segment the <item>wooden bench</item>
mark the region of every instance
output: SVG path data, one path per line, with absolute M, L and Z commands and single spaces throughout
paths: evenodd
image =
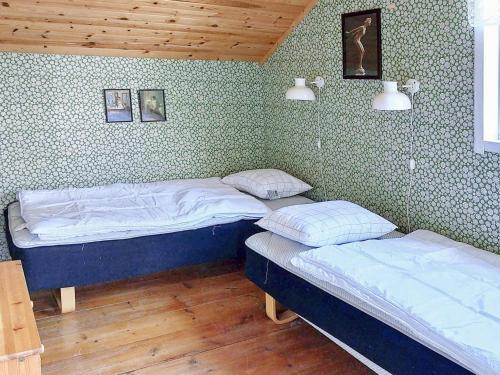
M 40 356 L 44 349 L 41 343 L 34 316 L 32 303 L 30 299 L 21 263 L 20 261 L 11 261 L 7 262 L 0 262 L 0 375 L 26 375 L 41 375 L 41 361 Z

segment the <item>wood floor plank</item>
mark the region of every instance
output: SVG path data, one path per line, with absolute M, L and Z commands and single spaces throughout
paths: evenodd
M 262 374 L 266 373 L 281 374 L 298 374 L 312 367 L 322 366 L 324 373 L 333 374 L 344 374 L 350 370 L 351 363 L 338 346 L 332 344 L 327 338 L 317 334 L 311 327 L 301 325 L 288 329 L 269 334 L 264 337 L 257 337 L 231 345 L 138 370 L 131 373 L 138 375 L 158 375 L 162 374 L 177 375 L 185 374 L 198 375 L 209 373 L 222 374 Z M 360 372 L 360 374 L 372 374 L 368 371 Z M 317 373 L 322 373 L 321 369 L 316 369 Z M 326 365 L 331 367 L 326 369 Z
M 56 316 L 56 306 L 52 305 L 50 294 L 43 292 L 34 294 L 37 323 L 45 350 L 42 357 L 43 375 L 54 375 L 161 374 L 260 374 L 264 373 L 283 374 L 372 374 L 368 369 L 332 342 L 301 320 L 285 325 L 276 325 L 265 317 L 264 293 L 243 276 L 240 263 L 226 263 L 207 266 L 197 266 L 136 279 L 77 289 L 77 312 Z

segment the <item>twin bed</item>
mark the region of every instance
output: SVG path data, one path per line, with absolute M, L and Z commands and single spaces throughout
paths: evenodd
M 342 252 L 343 246 L 319 248 L 312 248 L 270 232 L 257 233 L 246 241 L 247 250 L 245 275 L 268 294 L 268 300 L 274 298 L 314 326 L 378 374 L 498 374 L 500 370 L 500 316 L 498 308 L 500 293 L 497 273 L 500 268 L 500 257 L 450 240 L 429 231 L 417 231 L 404 237 L 396 231 L 380 239 L 350 244 L 353 251 Z M 469 268 L 471 278 L 460 279 L 458 274 L 432 264 L 437 259 L 458 268 Z M 410 262 L 427 276 L 422 280 L 406 272 Z M 399 250 L 389 252 L 383 262 L 377 261 L 375 252 L 392 248 Z M 397 251 L 406 252 L 408 244 L 415 244 L 415 253 L 407 257 L 397 255 Z M 321 257 L 330 254 L 338 258 L 331 263 L 334 269 L 329 269 Z M 398 295 L 407 296 L 408 307 L 400 306 L 393 297 Z M 390 271 L 387 266 L 391 257 L 397 266 L 396 272 Z M 364 264 L 356 255 L 360 252 L 370 259 Z M 401 271 L 406 275 L 395 283 L 395 276 Z M 479 287 L 471 286 L 477 276 Z M 417 285 L 423 285 L 427 291 L 417 289 Z M 365 285 L 358 280 L 369 280 Z M 472 298 L 473 304 L 467 303 Z
M 500 337 L 499 282 L 500 257 L 455 242 L 427 231 L 418 231 L 406 236 L 392 231 L 394 225 L 371 213 L 352 214 L 353 205 L 347 202 L 321 210 L 307 198 L 297 195 L 279 199 L 257 199 L 222 183 L 220 179 L 203 179 L 132 185 L 112 185 L 108 187 L 51 191 L 25 192 L 5 212 L 8 225 L 7 238 L 12 258 L 22 260 L 29 290 L 57 289 L 62 312 L 74 310 L 74 287 L 117 280 L 195 264 L 246 257 L 245 272 L 248 278 L 265 291 L 268 315 L 279 323 L 275 309 L 276 299 L 292 310 L 283 321 L 290 321 L 297 314 L 379 374 L 497 374 L 500 370 L 500 347 L 495 337 Z M 336 240 L 350 243 L 338 246 L 309 246 L 305 244 L 331 231 L 322 229 L 308 237 L 299 232 L 306 227 L 325 225 L 348 227 Z M 292 221 L 289 217 L 277 225 L 283 210 L 312 211 L 309 222 L 292 230 L 286 228 Z M 361 231 L 369 232 L 372 237 L 380 230 L 387 234 L 376 240 L 359 241 Z M 277 197 L 277 192 L 264 189 L 262 194 Z M 267 230 L 267 225 L 275 226 L 277 234 Z M 365 219 L 364 229 L 358 224 Z M 345 223 L 353 217 L 355 223 Z M 447 267 L 457 272 L 446 272 Z
M 222 183 L 218 177 L 209 179 L 179 180 L 145 184 L 118 184 L 95 188 L 28 191 L 18 194 L 19 201 L 12 203 L 4 213 L 8 229 L 6 235 L 10 253 L 13 259 L 22 260 L 29 291 L 48 289 L 56 290 L 55 296 L 63 312 L 72 312 L 75 307 L 75 287 L 124 279 L 191 265 L 231 259 L 243 259 L 245 254 L 244 240 L 262 230 L 253 223 L 272 209 L 311 202 L 308 198 L 299 195 L 273 200 L 260 200 Z
M 14 230 L 25 222 L 20 215 L 19 202 L 11 203 L 5 213 L 8 229 L 6 234 L 10 253 L 13 259 L 17 259 L 22 261 L 30 291 L 80 286 L 118 280 L 167 270 L 179 267 L 230 259 L 243 258 L 245 254 L 244 240 L 263 229 L 254 225 L 256 219 L 239 220 L 228 223 L 212 224 L 198 228 L 159 234 L 128 235 L 123 233 L 119 236 L 114 234 L 112 239 L 92 241 L 88 236 L 83 242 L 72 243 L 68 239 L 59 244 L 55 241 L 46 242 L 41 240 L 27 229 Z M 302 195 L 264 202 L 271 210 L 291 205 L 308 203 L 312 201 Z

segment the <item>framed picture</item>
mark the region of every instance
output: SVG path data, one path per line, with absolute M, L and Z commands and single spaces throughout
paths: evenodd
M 381 9 L 370 10 L 345 14 L 342 15 L 342 31 L 343 53 L 343 75 L 344 79 L 382 79 L 382 53 L 381 30 Z
M 141 118 L 141 122 L 149 122 L 166 121 L 166 111 L 164 94 L 164 90 L 139 90 L 139 103 Z
M 133 120 L 132 108 L 131 99 L 131 93 L 130 89 L 104 89 L 105 106 L 106 122 L 110 123 L 121 122 L 132 122 Z

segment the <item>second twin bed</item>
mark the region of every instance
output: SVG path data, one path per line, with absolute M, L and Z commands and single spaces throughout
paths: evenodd
M 500 309 L 500 257 L 423 229 L 404 236 L 397 232 L 392 232 L 378 239 L 318 247 L 311 247 L 269 231 L 253 235 L 246 242 L 247 248 L 246 275 L 261 288 L 319 329 L 379 374 L 500 374 Z

